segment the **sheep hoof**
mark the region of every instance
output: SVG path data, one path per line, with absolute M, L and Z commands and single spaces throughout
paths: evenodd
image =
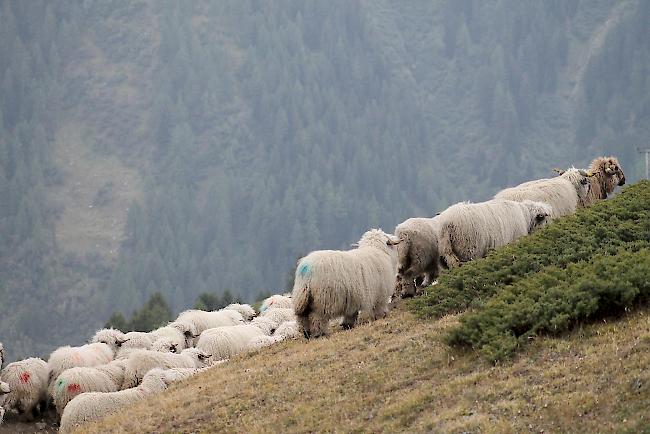
M 414 296 L 415 294 L 409 292 L 407 293 L 402 293 L 401 296 L 402 299 L 409 298 L 415 297 Z

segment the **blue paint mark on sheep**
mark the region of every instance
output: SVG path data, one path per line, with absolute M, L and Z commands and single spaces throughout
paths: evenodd
M 302 277 L 304 277 L 308 275 L 311 271 L 311 265 L 307 263 L 303 263 L 299 266 L 298 271 L 299 275 Z

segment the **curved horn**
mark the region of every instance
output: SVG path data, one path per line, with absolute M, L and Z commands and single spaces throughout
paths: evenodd
M 388 245 L 396 245 L 402 242 L 402 239 L 397 238 L 397 240 L 394 240 L 389 238 L 387 242 Z
M 605 167 L 605 173 L 609 175 L 611 175 L 615 173 L 615 172 L 611 167 L 607 167 L 606 169 Z

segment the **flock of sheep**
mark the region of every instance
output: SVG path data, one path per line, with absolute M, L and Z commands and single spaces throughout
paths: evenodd
M 219 364 L 240 353 L 255 350 L 288 338 L 312 338 L 327 334 L 332 320 L 341 319 L 342 328 L 353 328 L 361 311 L 372 320 L 386 316 L 392 296 L 412 297 L 423 287 L 433 283 L 441 271 L 484 256 L 491 250 L 529 234 L 549 221 L 606 198 L 616 186 L 625 184 L 625 177 L 616 157 L 602 157 L 594 160 L 588 170 L 571 168 L 552 178 L 533 181 L 500 191 L 492 200 L 480 203 L 459 203 L 431 218 L 411 218 L 397 226 L 393 235 L 374 228 L 363 234 L 355 248 L 347 251 L 324 250 L 312 252 L 298 261 L 292 295 L 273 295 L 262 302 L 259 314 L 249 305 L 233 304 L 217 311 L 188 310 L 180 314 L 176 320 L 151 332 L 124 332 L 113 329 L 98 330 L 88 344 L 78 347 L 63 346 L 52 352 L 47 362 L 38 358 L 30 358 L 5 365 L 3 347 L 0 342 L 0 423 L 6 410 L 29 414 L 52 402 L 61 418 L 60 432 L 67 433 L 84 423 L 98 419 L 165 389 L 172 383 Z

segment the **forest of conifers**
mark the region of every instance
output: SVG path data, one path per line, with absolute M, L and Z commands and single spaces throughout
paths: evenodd
M 115 311 L 128 315 L 159 291 L 175 313 L 193 305 L 199 294 L 221 294 L 227 289 L 245 301 L 253 301 L 262 293 L 286 290 L 297 258 L 316 248 L 345 248 L 370 227 L 392 228 L 407 217 L 432 215 L 458 200 L 488 200 L 498 189 L 529 179 L 552 176 L 552 167 L 586 166 L 594 156 L 614 154 L 619 158 L 630 183 L 642 177 L 644 167 L 635 147 L 650 145 L 650 2 L 601 0 L 525 2 L 517 0 L 377 1 L 156 1 L 152 0 L 68 1 L 1 1 L 0 6 L 0 338 L 12 357 L 45 354 L 57 345 L 82 342 Z

